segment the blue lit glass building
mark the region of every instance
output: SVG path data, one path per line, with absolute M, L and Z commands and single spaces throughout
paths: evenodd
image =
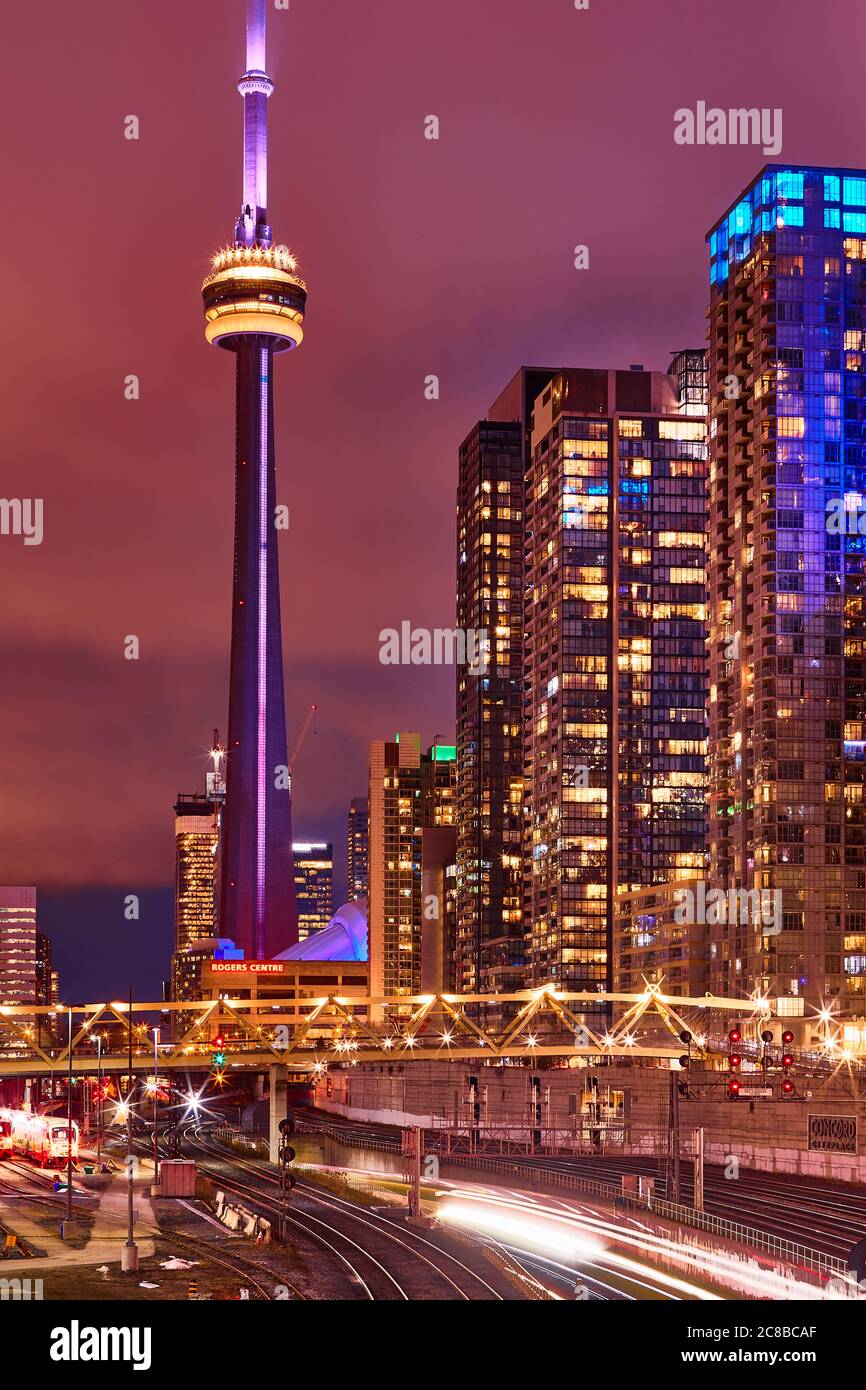
M 768 993 L 773 1013 L 792 1023 L 800 1041 L 818 1035 L 816 1010 L 827 1004 L 842 1013 L 862 1013 L 866 958 L 866 824 L 863 806 L 864 738 L 864 545 L 855 520 L 864 488 L 864 334 L 866 330 L 866 171 L 776 165 L 766 166 L 709 233 L 710 271 L 709 333 L 710 877 L 714 886 L 781 893 L 781 918 L 728 922 L 710 929 L 710 986 L 719 994 Z M 854 524 L 834 525 L 833 519 L 846 504 Z

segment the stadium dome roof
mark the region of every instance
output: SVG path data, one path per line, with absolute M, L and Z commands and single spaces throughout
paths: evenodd
M 368 902 L 366 897 L 343 904 L 326 927 L 278 954 L 274 959 L 325 961 L 368 961 Z

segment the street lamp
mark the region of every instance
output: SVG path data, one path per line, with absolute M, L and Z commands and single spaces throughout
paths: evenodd
M 158 1184 L 159 1177 L 158 1164 L 158 1053 L 160 1029 L 155 1026 L 153 1030 L 154 1034 L 154 1071 L 153 1094 L 153 1112 L 154 1134 L 153 1150 L 154 1160 L 154 1185 Z
M 97 1052 L 97 1095 L 96 1099 L 97 1107 L 97 1171 L 101 1171 L 101 1140 L 102 1118 L 102 1064 L 101 1060 L 102 1046 L 102 1035 L 96 1034 Z
M 68 1010 L 68 1063 L 67 1086 L 67 1196 L 66 1219 L 71 1229 L 73 1211 L 72 1210 L 72 1102 L 73 1080 L 73 1011 L 71 1005 Z
M 138 1252 L 133 1233 L 134 1219 L 134 1208 L 132 1134 L 132 1073 L 133 1059 L 132 1036 L 132 1010 L 133 994 L 130 986 L 129 995 L 129 1007 L 127 1019 L 128 1054 L 128 1078 L 126 1108 L 127 1148 L 126 1162 L 127 1168 L 127 1240 L 122 1250 L 121 1269 L 125 1272 L 133 1272 L 138 1270 Z

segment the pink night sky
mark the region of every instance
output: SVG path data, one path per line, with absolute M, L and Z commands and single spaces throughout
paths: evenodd
M 295 771 L 295 836 L 343 841 L 348 800 L 366 791 L 366 744 L 401 727 L 453 737 L 454 669 L 380 666 L 380 628 L 454 624 L 456 449 L 520 363 L 665 367 L 671 349 L 704 342 L 707 229 L 766 160 L 758 147 L 677 147 L 673 111 L 707 105 L 783 108 L 782 163 L 866 165 L 863 4 L 856 0 L 732 0 L 718 7 L 689 0 L 590 0 L 589 12 L 561 0 L 292 0 L 288 11 L 269 11 L 271 217 L 276 241 L 291 245 L 310 288 L 305 345 L 276 363 L 278 495 L 292 515 L 280 549 L 290 748 L 312 700 L 320 714 Z M 83 890 L 110 889 L 113 905 L 92 943 L 123 936 L 122 893 L 162 889 L 173 881 L 173 798 L 201 786 L 212 727 L 226 731 L 233 501 L 233 359 L 205 345 L 199 287 L 213 250 L 230 239 L 241 196 L 241 100 L 234 88 L 244 62 L 243 0 L 92 0 L 85 6 L 49 2 L 6 10 L 1 95 L 4 247 L 3 496 L 44 498 L 43 545 L 0 536 L 0 748 L 0 883 L 37 883 L 58 924 L 86 927 Z M 160 953 L 170 942 L 170 896 L 157 933 Z M 141 400 L 124 401 L 124 377 L 140 376 Z M 590 270 L 573 269 L 575 244 L 590 247 Z M 139 636 L 141 660 L 123 659 L 125 635 Z M 140 118 L 141 140 L 123 139 L 125 116 Z M 439 376 L 441 400 L 425 401 L 424 378 Z M 440 118 L 440 140 L 424 140 L 426 115 Z

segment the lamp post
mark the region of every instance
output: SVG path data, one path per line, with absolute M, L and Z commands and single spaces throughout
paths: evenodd
M 66 1220 L 71 1226 L 72 1220 L 72 1100 L 73 1078 L 73 1011 L 71 1005 L 68 1010 L 68 1062 L 67 1085 L 67 1191 Z
M 132 1064 L 133 1057 L 132 1036 L 132 1010 L 133 994 L 130 986 L 129 995 L 129 1004 L 127 1020 L 128 1048 L 128 1080 L 126 1105 L 127 1151 L 126 1161 L 127 1171 L 127 1240 L 122 1250 L 121 1269 L 125 1272 L 135 1272 L 138 1268 L 138 1250 L 133 1236 L 134 1214 L 132 1134 Z
M 102 1036 L 97 1034 L 96 1038 L 97 1048 L 97 1088 L 96 1105 L 97 1141 L 97 1171 L 101 1171 L 101 1140 L 102 1118 L 102 1066 L 101 1062 L 102 1042 Z
M 158 1053 L 160 1029 L 154 1026 L 154 1070 L 153 1093 L 153 1114 L 154 1134 L 153 1149 L 154 1171 L 154 1187 L 158 1184 L 159 1175 L 158 1168 Z

